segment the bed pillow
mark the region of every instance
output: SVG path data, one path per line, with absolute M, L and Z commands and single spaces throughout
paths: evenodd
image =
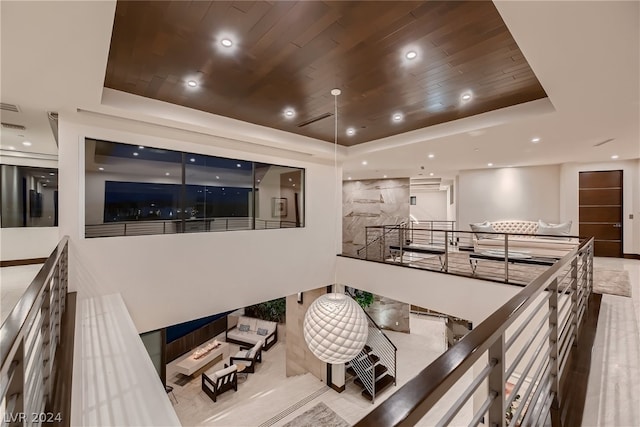
M 487 234 L 482 234 L 482 232 L 495 232 L 490 222 L 486 221 L 483 223 L 474 223 L 470 224 L 470 228 L 475 234 L 477 239 L 486 239 L 497 238 L 497 235 Z
M 258 328 L 257 333 L 257 335 L 266 336 L 268 334 L 268 330 L 263 328 Z
M 540 235 L 563 236 L 570 236 L 572 221 L 564 222 L 566 223 L 555 224 L 547 223 L 539 219 L 537 234 Z
M 248 332 L 249 330 L 249 325 L 241 324 L 238 327 L 239 331 L 244 332 Z

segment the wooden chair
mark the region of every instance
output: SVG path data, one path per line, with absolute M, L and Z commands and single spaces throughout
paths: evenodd
M 215 403 L 217 400 L 217 396 L 226 391 L 233 389 L 237 392 L 237 366 L 235 365 L 228 366 L 225 364 L 225 368 L 214 373 L 212 377 L 207 376 L 205 372 L 202 375 L 202 389 Z
M 230 363 L 233 364 L 238 362 L 243 363 L 246 367 L 244 372 L 250 373 L 254 373 L 255 371 L 256 364 L 262 362 L 262 355 L 263 343 L 264 342 L 260 341 L 252 347 L 240 347 L 240 351 L 237 352 L 236 355 L 230 358 Z

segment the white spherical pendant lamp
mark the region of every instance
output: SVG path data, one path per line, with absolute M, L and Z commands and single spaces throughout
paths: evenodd
M 347 295 L 336 293 L 324 294 L 314 301 L 307 311 L 304 320 L 303 328 L 305 340 L 311 352 L 323 362 L 335 364 L 345 363 L 355 358 L 363 348 L 367 340 L 368 332 L 368 323 L 364 312 L 357 302 Z

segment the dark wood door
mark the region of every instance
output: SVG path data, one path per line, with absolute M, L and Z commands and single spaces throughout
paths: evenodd
M 622 222 L 623 208 L 622 204 L 623 200 L 622 183 L 623 173 L 621 169 L 614 171 L 579 172 L 579 235 L 585 237 L 595 237 L 594 253 L 596 256 L 615 257 L 623 257 L 623 251 L 622 239 L 623 233 Z

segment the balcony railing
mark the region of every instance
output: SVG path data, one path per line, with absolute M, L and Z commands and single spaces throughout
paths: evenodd
M 175 220 L 130 221 L 99 224 L 89 224 L 85 226 L 85 238 L 105 237 L 128 236 L 205 232 L 234 231 L 238 230 L 294 228 L 300 226 L 295 221 L 255 219 L 248 217 L 221 217 L 219 218 Z
M 579 333 L 584 322 L 593 283 L 593 238 L 583 242 L 551 266 L 456 344 L 355 425 L 364 427 L 387 426 L 412 426 L 420 422 L 425 425 L 478 425 L 481 421 L 490 426 L 551 425 L 552 411 L 561 409 L 566 397 L 562 391 L 569 372 L 567 366 L 575 347 Z
M 61 336 L 61 320 L 67 304 L 68 260 L 68 240 L 65 236 L 52 253 L 0 328 L 0 397 L 2 418 L 1 425 L 38 425 L 48 423 L 68 425 L 68 413 L 44 412 L 52 405 L 56 375 L 56 352 Z
M 498 233 L 494 232 L 478 233 L 448 229 L 419 228 L 414 224 L 398 224 L 366 227 L 366 243 L 357 253 L 360 258 L 381 262 L 395 264 L 470 277 L 523 285 L 528 283 L 580 244 L 580 238 L 576 236 L 562 236 L 536 235 L 520 233 Z

